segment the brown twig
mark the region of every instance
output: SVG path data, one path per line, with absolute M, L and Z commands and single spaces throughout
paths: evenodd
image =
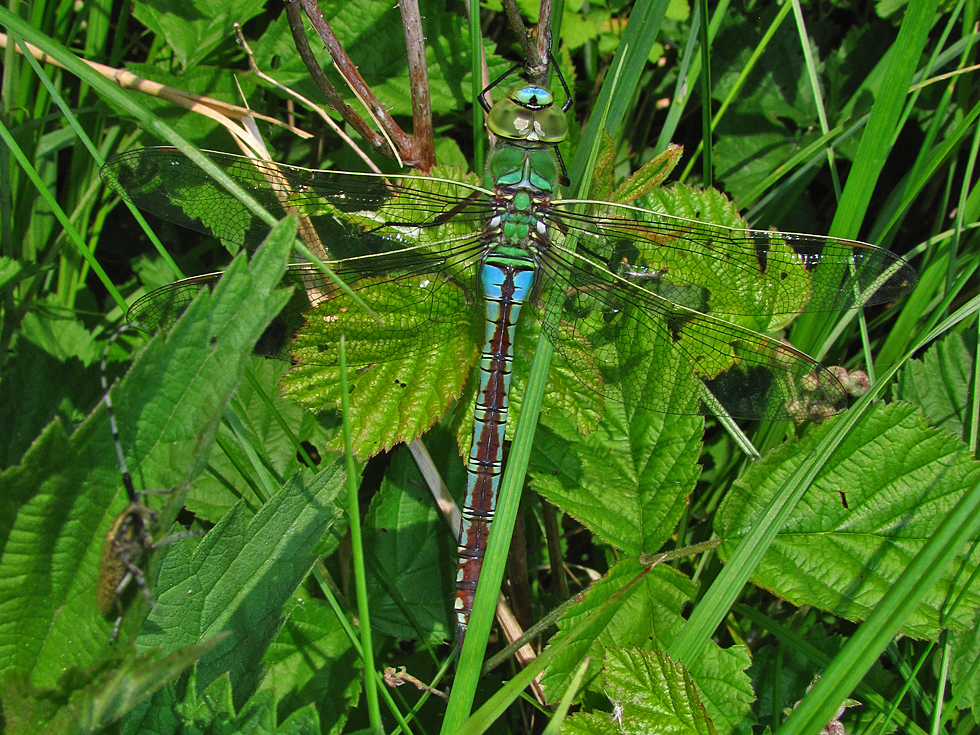
M 531 34 L 525 25 L 521 16 L 520 11 L 515 0 L 503 0 L 503 7 L 512 30 L 521 46 L 525 59 L 530 59 L 534 56 L 533 47 L 530 42 Z
M 534 30 L 529 30 L 525 25 L 516 4 L 515 0 L 503 0 L 503 6 L 511 27 L 521 46 L 525 58 L 524 73 L 530 83 L 544 86 L 547 85 L 552 38 L 551 27 L 552 0 L 541 0 L 539 7 L 538 21 Z
M 534 56 L 535 66 L 527 72 L 532 79 L 540 79 L 540 84 L 546 84 L 551 55 L 552 41 L 551 16 L 552 12 L 552 0 L 541 0 L 539 8 L 539 17 L 537 27 L 535 52 Z
M 392 667 L 385 667 L 384 672 L 384 681 L 387 686 L 392 688 L 400 686 L 407 682 L 413 684 L 421 691 L 428 692 L 444 700 L 448 700 L 448 693 L 434 688 L 426 684 L 407 672 L 406 668 L 403 666 L 397 670 Z
M 236 21 L 234 25 L 237 39 L 247 55 L 250 67 L 256 76 L 286 94 L 289 102 L 298 101 L 322 119 L 327 126 L 333 130 L 334 134 L 341 138 L 356 155 L 362 159 L 368 168 L 380 175 L 381 171 L 360 147 L 333 119 L 326 115 L 321 107 L 289 87 L 277 81 L 261 70 L 256 63 L 253 52 L 241 31 L 241 27 Z
M 413 104 L 413 153 L 417 168 L 425 172 L 429 171 L 435 162 L 434 140 L 424 43 L 424 37 L 419 9 L 417 0 L 401 0 L 399 4 L 404 30 Z
M 325 98 L 330 107 L 340 113 L 344 120 L 352 126 L 362 137 L 371 149 L 389 157 L 398 158 L 398 154 L 391 142 L 370 127 L 359 114 L 344 101 L 325 75 L 307 42 L 300 0 L 287 0 L 285 4 L 288 22 L 296 48 L 314 82 Z M 327 23 L 314 5 L 314 16 L 318 17 L 323 24 Z M 333 38 L 332 30 L 328 35 Z M 311 18 L 315 28 L 316 22 Z
M 415 155 L 414 140 L 400 128 L 368 86 L 342 47 L 314 0 L 286 0 L 287 15 L 294 40 L 309 71 L 330 101 L 331 106 L 338 110 L 347 122 L 353 125 L 375 150 L 395 158 L 401 163 L 414 167 L 418 165 Z M 341 102 L 343 107 L 335 107 L 335 101 L 340 97 L 326 79 L 308 46 L 299 9 L 299 3 L 330 54 L 338 71 L 382 131 L 381 133 L 373 131 L 361 117 L 345 103 Z

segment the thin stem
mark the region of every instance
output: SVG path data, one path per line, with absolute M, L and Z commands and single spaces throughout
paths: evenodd
M 552 576 L 551 591 L 558 599 L 563 600 L 568 597 L 568 586 L 565 574 L 564 561 L 561 550 L 561 530 L 557 508 L 549 502 L 542 500 L 542 514 L 547 544 L 549 562 Z
M 411 156 L 414 146 L 411 136 L 407 135 L 394 121 L 367 85 L 339 42 L 314 0 L 289 0 L 286 4 L 287 16 L 294 41 L 303 61 L 317 85 L 325 95 L 331 107 L 339 112 L 347 123 L 352 125 L 374 150 L 412 166 L 416 164 Z M 299 3 L 330 54 L 338 71 L 384 133 L 375 132 L 350 106 L 346 104 L 324 74 L 308 45 L 301 13 L 298 8 Z
M 512 30 L 519 42 L 526 61 L 534 58 L 535 53 L 530 40 L 531 35 L 524 23 L 519 9 L 515 0 L 504 0 L 502 4 L 510 26 Z
M 388 142 L 368 126 L 365 122 L 351 107 L 347 105 L 325 75 L 314 55 L 307 41 L 303 19 L 298 0 L 292 0 L 285 3 L 287 18 L 295 45 L 299 54 L 317 87 L 324 95 L 330 107 L 340 113 L 344 120 L 352 125 L 374 150 L 393 158 L 394 152 L 388 149 Z M 322 14 L 317 13 L 318 17 L 322 18 Z
M 533 56 L 534 66 L 527 71 L 532 79 L 540 78 L 542 84 L 546 83 L 552 46 L 552 29 L 551 25 L 552 13 L 552 0 L 540 0 L 536 38 Z
M 703 128 L 703 168 L 702 177 L 704 187 L 711 187 L 713 180 L 712 161 L 712 150 L 711 99 L 710 57 L 709 49 L 710 41 L 708 30 L 708 22 L 702 22 L 700 27 L 701 65 L 702 118 Z M 701 0 L 700 4 L 703 18 L 707 21 L 708 13 L 706 0 Z
M 341 334 L 339 342 L 341 409 L 343 428 L 343 437 L 347 469 L 348 516 L 350 530 L 361 643 L 365 674 L 364 679 L 366 700 L 372 729 L 380 735 L 383 731 L 380 715 L 369 613 L 365 567 L 360 522 L 360 514 L 357 487 L 355 482 L 356 472 L 353 455 L 346 359 L 346 344 L 345 335 Z
M 429 90 L 422 23 L 417 0 L 400 0 L 399 5 L 403 22 L 413 104 L 413 132 L 411 157 L 415 162 L 414 167 L 428 174 L 435 161 L 434 139 L 432 123 L 431 102 Z

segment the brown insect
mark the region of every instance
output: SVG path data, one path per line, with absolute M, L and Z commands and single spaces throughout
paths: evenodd
M 104 393 L 103 400 L 107 408 L 110 427 L 124 484 L 129 500 L 128 506 L 115 520 L 109 530 L 102 549 L 96 598 L 99 609 L 103 616 L 109 616 L 114 610 L 117 614 L 110 640 L 116 640 L 124 616 L 120 598 L 130 583 L 134 581 L 148 602 L 153 601 L 140 566 L 147 551 L 186 537 L 200 535 L 195 531 L 182 532 L 154 541 L 151 530 L 156 522 L 157 513 L 148 508 L 142 501 L 142 495 L 149 493 L 168 493 L 168 490 L 137 492 L 126 465 L 111 399 L 106 373 L 107 356 L 115 339 L 131 325 L 125 324 L 110 337 L 101 362 L 101 383 Z

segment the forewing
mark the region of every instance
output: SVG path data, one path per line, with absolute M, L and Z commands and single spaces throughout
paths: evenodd
M 326 264 L 351 293 L 312 264 L 293 264 L 288 267 L 282 283 L 297 288 L 291 300 L 260 340 L 257 353 L 288 359 L 290 352 L 303 363 L 315 365 L 336 365 L 336 343 L 341 331 L 349 338 L 348 359 L 352 366 L 362 366 L 423 353 L 458 338 L 470 339 L 473 319 L 482 319 L 482 298 L 475 284 L 475 262 L 483 253 L 478 243 L 466 243 L 434 254 L 421 246 L 379 256 L 364 256 Z M 186 279 L 155 290 L 138 300 L 130 309 L 128 318 L 146 332 L 169 329 L 201 288 L 212 288 L 220 278 L 220 272 Z M 290 347 L 290 339 L 306 322 L 301 355 Z
M 470 182 L 411 177 L 386 177 L 381 175 L 309 169 L 217 152 L 206 152 L 209 158 L 266 209 L 279 218 L 290 212 L 309 219 L 332 260 L 365 254 L 367 245 L 384 248 L 383 239 L 395 242 L 386 249 L 402 248 L 419 228 L 443 226 L 452 220 L 457 228 L 475 229 L 485 215 L 486 205 L 482 189 Z M 215 236 L 236 247 L 257 245 L 267 233 L 269 227 L 260 221 L 246 207 L 175 148 L 157 147 L 130 151 L 110 159 L 101 171 L 103 181 L 117 194 L 141 208 L 174 223 Z M 348 241 L 343 235 L 344 231 L 372 230 L 378 239 Z M 306 239 L 317 236 L 313 232 L 303 234 Z
M 917 280 L 915 272 L 904 260 L 884 249 L 860 242 L 815 236 L 742 229 L 694 219 L 686 219 L 638 207 L 600 202 L 578 203 L 568 200 L 556 202 L 551 223 L 568 238 L 578 238 L 577 250 L 619 276 L 670 301 L 704 313 L 753 316 L 752 327 L 765 331 L 783 326 L 791 317 L 803 312 L 827 312 L 892 301 L 911 291 Z M 696 201 L 724 210 L 705 192 Z M 738 214 L 720 194 L 716 194 L 732 211 L 723 213 L 728 222 Z M 587 206 L 586 214 L 575 214 L 571 206 Z

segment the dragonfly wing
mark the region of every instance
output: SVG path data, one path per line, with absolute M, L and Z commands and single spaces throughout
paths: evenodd
M 263 336 L 256 349 L 257 353 L 288 359 L 291 351 L 295 360 L 314 365 L 336 365 L 336 346 L 341 332 L 349 339 L 348 360 L 352 366 L 363 366 L 430 351 L 455 339 L 470 339 L 476 345 L 482 320 L 482 310 L 473 306 L 476 299 L 483 299 L 476 287 L 473 264 L 484 252 L 477 242 L 461 243 L 434 254 L 420 246 L 380 256 L 365 256 L 327 263 L 337 278 L 347 285 L 354 297 L 313 264 L 291 264 L 283 277 L 283 285 L 296 287 L 295 295 Z M 213 287 L 223 274 L 214 273 L 185 279 L 152 291 L 133 304 L 127 317 L 145 331 L 169 330 L 200 290 Z M 303 340 L 291 349 L 290 338 L 302 328 Z
M 553 224 L 569 238 L 578 238 L 577 249 L 619 275 L 671 301 L 705 313 L 754 316 L 751 326 L 766 331 L 784 326 L 788 319 L 802 312 L 829 312 L 889 302 L 909 293 L 918 281 L 914 270 L 898 255 L 866 243 L 825 237 L 734 228 L 695 219 L 686 219 L 620 203 L 557 201 Z M 588 205 L 587 214 L 577 214 L 568 207 Z
M 305 316 L 305 323 L 291 349 L 294 359 L 307 365 L 334 365 L 337 361 L 337 343 L 342 332 L 349 342 L 348 360 L 352 366 L 365 366 L 432 351 L 453 341 L 465 340 L 477 346 L 483 321 L 482 296 L 475 282 L 474 261 L 482 257 L 483 249 L 478 243 L 469 243 L 437 254 L 417 252 L 403 258 L 355 258 L 330 264 L 335 273 L 367 307 L 369 311 L 312 265 L 292 270 L 301 277 L 312 307 Z
M 366 243 L 394 242 L 387 249 L 400 248 L 422 228 L 443 226 L 451 221 L 455 227 L 474 229 L 485 216 L 484 190 L 470 183 L 424 177 L 386 177 L 381 175 L 308 169 L 218 152 L 206 152 L 210 159 L 273 215 L 281 217 L 290 212 L 308 220 L 317 232 L 322 225 L 329 229 L 318 238 L 327 245 L 328 259 L 339 259 L 366 252 Z M 269 230 L 252 212 L 188 158 L 175 149 L 162 147 L 133 150 L 111 158 L 101 170 L 103 181 L 120 196 L 143 209 L 172 222 L 214 236 L 237 247 L 258 245 Z M 350 241 L 347 235 L 360 233 L 370 229 L 376 238 Z M 316 232 L 301 229 L 304 239 L 316 237 Z
M 576 333 L 586 338 L 602 375 L 608 397 L 620 400 L 631 406 L 675 414 L 727 412 L 731 417 L 746 419 L 799 419 L 832 414 L 846 407 L 846 393 L 834 374 L 801 352 L 754 331 L 674 303 L 641 288 L 580 255 L 552 247 L 541 259 L 542 268 L 550 277 L 538 297 L 544 312 L 543 329 L 572 364 L 581 358 L 574 343 L 563 336 L 561 326 L 573 325 Z

